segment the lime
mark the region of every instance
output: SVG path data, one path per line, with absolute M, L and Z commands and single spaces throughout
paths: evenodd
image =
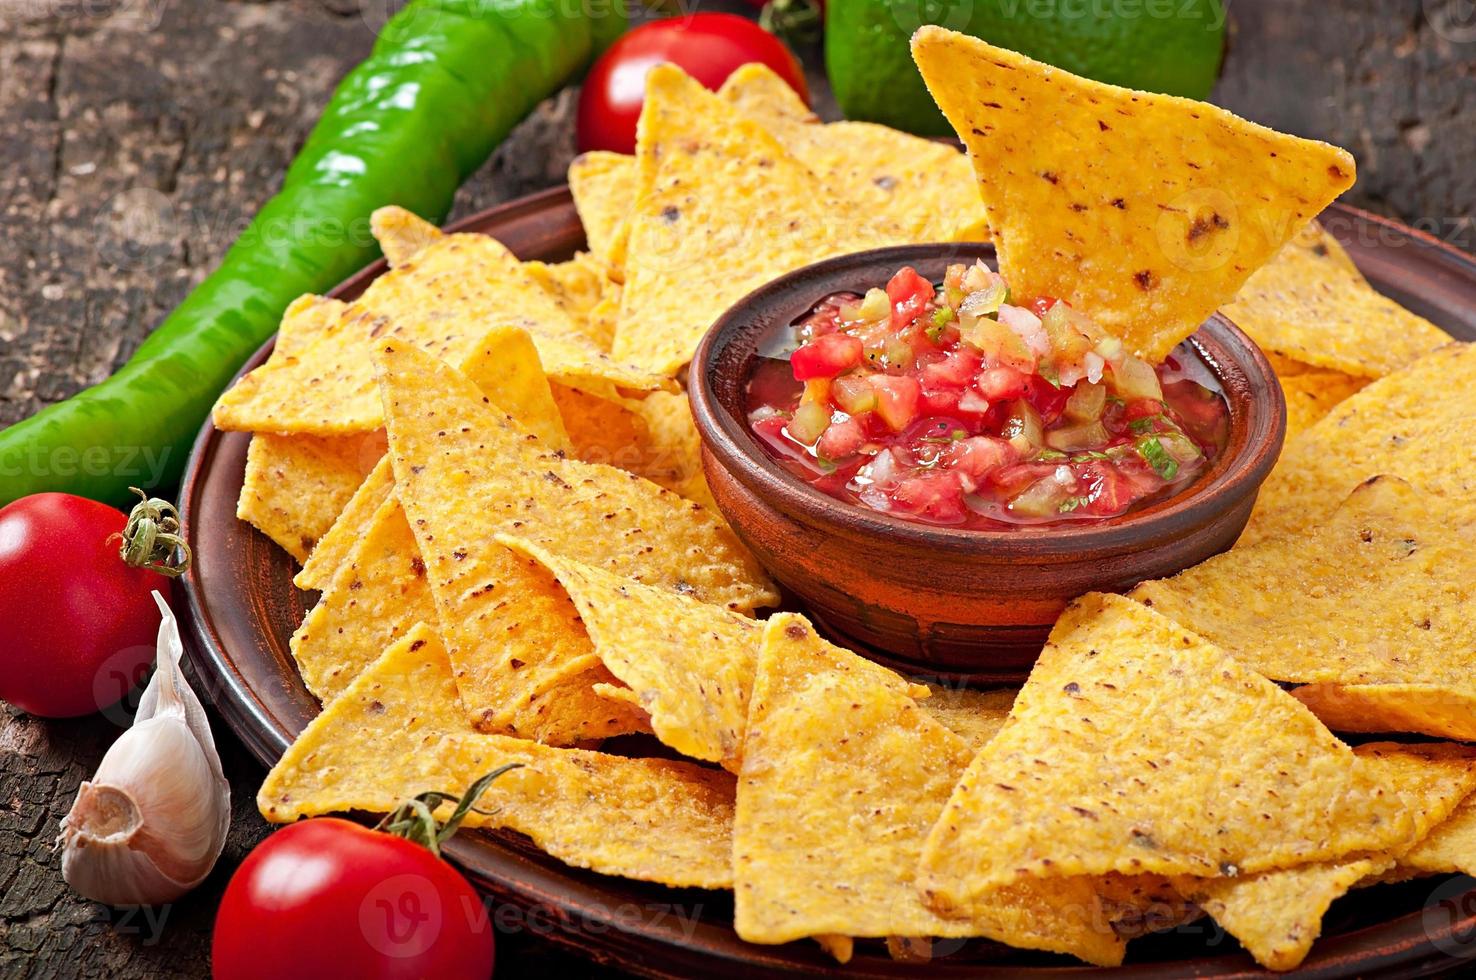
M 831 0 L 826 6 L 826 66 L 837 101 L 848 118 L 878 122 L 923 135 L 951 135 L 951 130 L 929 96 L 910 55 L 909 38 L 918 27 L 933 23 L 978 37 L 1085 77 L 1136 89 L 1203 99 L 1209 94 L 1219 71 L 1224 45 L 1225 15 L 1221 0 Z

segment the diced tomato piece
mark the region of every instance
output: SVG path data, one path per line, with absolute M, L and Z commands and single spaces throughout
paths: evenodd
M 860 339 L 849 334 L 836 332 L 817 337 L 793 352 L 791 356 L 791 366 L 795 380 L 804 381 L 819 378 L 833 378 L 859 364 L 863 355 L 863 345 Z
M 894 431 L 900 431 L 908 426 L 918 415 L 921 389 L 917 379 L 909 376 L 878 375 L 871 376 L 871 382 L 877 393 L 877 415 Z
M 1113 468 L 1096 461 L 1074 467 L 1078 475 L 1090 488 L 1091 502 L 1082 510 L 1095 516 L 1114 516 L 1127 510 L 1138 496 L 1132 483 Z
M 1026 396 L 1030 390 L 1030 377 L 1014 368 L 1001 366 L 990 368 L 980 374 L 976 385 L 981 395 L 990 402 L 1010 400 Z
M 1055 297 L 1047 295 L 1036 298 L 1030 303 L 1029 308 L 1037 317 L 1044 318 L 1050 309 L 1062 301 Z
M 953 444 L 944 456 L 944 466 L 966 474 L 977 483 L 983 480 L 995 469 L 1014 463 L 1018 455 L 1012 445 L 1006 440 L 987 436 L 973 436 Z
M 866 441 L 866 432 L 862 424 L 854 419 L 848 418 L 843 421 L 833 422 L 820 437 L 816 445 L 816 451 L 820 457 L 833 461 L 843 459 L 857 452 Z
M 841 320 L 841 310 L 844 305 L 859 301 L 860 297 L 852 293 L 835 294 L 825 300 L 799 325 L 804 333 L 812 338 L 838 331 Z
M 1162 403 L 1153 399 L 1141 399 L 1130 402 L 1127 406 L 1123 417 L 1129 422 L 1158 415 L 1163 413 L 1164 407 Z
M 892 305 L 891 326 L 896 330 L 911 324 L 925 311 L 935 294 L 933 284 L 922 277 L 912 267 L 904 267 L 889 281 L 886 290 Z
M 1057 464 L 1046 462 L 1024 462 L 998 468 L 989 473 L 989 482 L 1000 488 L 1003 495 L 1009 496 L 1053 474 Z
M 1070 389 L 1058 389 L 1039 375 L 1033 375 L 1030 379 L 1030 390 L 1026 396 L 1027 401 L 1036 409 L 1045 425 L 1050 426 L 1059 419 L 1071 394 Z
M 961 388 L 967 386 L 979 371 L 982 360 L 976 352 L 967 348 L 961 348 L 950 353 L 944 358 L 924 365 L 919 372 L 921 382 L 926 387 L 934 388 L 947 386 Z
M 953 388 L 932 389 L 924 387 L 921 392 L 920 401 L 920 411 L 927 415 L 954 415 L 958 413 L 959 398 L 962 393 L 961 389 Z
M 923 471 L 900 482 L 890 495 L 899 510 L 929 518 L 940 523 L 952 523 L 961 520 L 967 512 L 963 499 L 963 486 L 956 474 L 945 471 Z

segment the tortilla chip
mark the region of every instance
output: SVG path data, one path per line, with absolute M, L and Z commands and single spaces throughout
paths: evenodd
M 690 757 L 719 763 L 736 772 L 742 746 L 761 625 L 749 618 L 668 590 L 649 587 L 553 554 L 522 539 L 499 535 L 497 541 L 541 563 L 555 576 L 573 600 L 597 654 L 614 676 L 629 688 L 635 702 L 649 715 L 653 733 L 665 744 Z
M 612 254 L 612 244 L 618 236 L 636 198 L 637 179 L 634 157 L 606 151 L 591 151 L 576 157 L 569 167 L 568 179 L 574 202 L 585 231 L 588 248 L 592 254 L 608 261 Z
M 526 331 L 502 325 L 489 330 L 462 366 L 463 373 L 502 409 L 553 449 L 568 449 L 571 445 L 550 385 L 543 372 L 537 350 Z M 387 456 L 382 458 L 357 490 L 293 581 L 300 589 L 323 589 L 360 539 L 369 533 L 369 521 L 393 489 L 393 472 Z
M 919 704 L 925 712 L 965 741 L 975 753 L 991 740 L 1004 725 L 1017 693 L 1017 688 L 981 691 L 965 688 L 951 688 L 930 684 L 931 695 Z
M 509 762 L 523 765 L 495 779 L 465 823 L 470 827 L 507 828 L 527 835 L 544 851 L 572 866 L 680 887 L 730 888 L 733 781 L 728 774 L 681 762 L 617 757 L 597 752 L 555 749 L 524 740 L 471 732 L 461 709 L 446 654 L 434 632 L 422 625 L 389 649 L 305 729 L 266 778 L 257 803 L 266 819 L 279 823 L 330 812 L 389 812 L 407 797 L 430 790 L 460 793 L 479 777 Z
M 648 432 L 646 421 L 633 409 L 637 402 L 632 401 L 628 404 L 617 396 L 608 398 L 593 395 L 560 385 L 554 387 L 554 398 L 564 425 L 569 434 L 570 448 L 575 457 L 586 462 L 613 466 L 632 472 L 638 472 Z
M 417 622 L 436 622 L 436 616 L 419 549 L 397 500 L 387 495 L 361 534 L 355 538 L 343 564 L 333 570 L 320 598 L 291 637 L 290 648 L 305 686 L 324 703 L 339 694 L 385 647 L 403 635 Z
M 1345 732 L 1412 732 L 1467 741 L 1476 741 L 1476 694 L 1470 681 L 1453 681 L 1437 683 L 1313 683 L 1294 689 L 1291 693 L 1332 729 Z
M 631 474 L 610 467 L 573 460 L 543 445 L 490 405 L 473 384 L 445 364 L 414 348 L 385 342 L 376 354 L 389 422 L 389 436 L 399 497 L 412 517 L 449 523 L 457 528 L 455 545 L 479 549 L 497 532 L 523 537 L 555 554 L 601 567 L 626 577 L 740 611 L 778 603 L 777 593 L 759 566 L 726 528 L 702 509 Z M 437 534 L 437 548 L 451 547 L 453 542 Z
M 1438 500 L 1393 477 L 1377 477 L 1359 487 L 1325 524 L 1232 550 L 1168 579 L 1141 584 L 1129 595 L 1226 650 L 1244 664 L 1276 681 L 1314 685 L 1293 693 L 1334 729 L 1364 731 L 1417 731 L 1454 738 L 1476 738 L 1476 652 L 1469 627 L 1476 614 L 1476 528 L 1460 533 L 1449 527 Z
M 1332 902 L 1369 876 L 1381 875 L 1395 865 L 1395 854 L 1384 853 L 1235 877 L 1175 880 L 1176 887 L 1202 908 L 1225 930 L 1238 939 L 1262 966 L 1275 970 L 1293 969 L 1302 962 L 1320 933 L 1322 920 Z M 1416 834 L 1428 833 L 1430 827 L 1443 823 L 1476 786 L 1476 766 L 1472 750 L 1448 745 L 1408 745 L 1378 743 L 1359 746 L 1354 753 L 1384 769 L 1384 779 L 1391 788 L 1404 794 L 1417 821 Z
M 1357 485 L 1378 474 L 1398 475 L 1423 491 L 1442 498 L 1439 504 L 1454 527 L 1476 518 L 1476 470 L 1470 449 L 1476 442 L 1476 416 L 1457 393 L 1476 387 L 1476 345 L 1455 343 L 1446 346 L 1350 396 L 1288 446 L 1262 489 L 1241 545 L 1320 523 Z
M 724 84 L 717 94 L 774 135 L 790 154 L 802 162 L 833 194 L 897 224 L 910 242 L 954 241 L 961 229 L 984 220 L 969 158 L 949 145 L 868 122 L 821 123 L 788 84 L 767 66 L 754 63 L 738 69 Z
M 1063 614 L 1001 732 L 976 756 L 929 837 L 922 861 L 923 884 L 936 908 L 967 907 L 1000 887 L 1026 879 L 1111 873 L 1219 876 L 1231 867 L 1246 874 L 1413 842 L 1415 821 L 1373 771 L 1291 696 L 1209 643 L 1127 598 L 1094 594 L 1077 601 Z
M 279 363 L 271 362 L 241 378 L 216 404 L 215 419 L 218 428 L 336 435 L 376 430 L 384 421 L 374 382 L 371 349 L 394 338 L 458 363 L 473 353 L 489 328 L 501 324 L 523 327 L 532 335 L 547 374 L 571 385 L 653 390 L 671 383 L 614 362 L 586 339 L 562 307 L 506 248 L 485 235 L 456 234 L 434 241 L 405 263 L 376 279 L 338 321 L 311 345 Z
M 1223 312 L 1261 347 L 1300 362 L 1355 377 L 1376 378 L 1395 371 L 1450 341 L 1450 337 L 1432 323 L 1408 311 L 1370 286 L 1332 237 L 1324 232 L 1309 241 L 1301 236 L 1285 245 L 1270 262 L 1254 272 Z
M 1408 851 L 1400 855 L 1397 864 L 1398 870 L 1411 874 L 1434 874 L 1453 873 L 1472 874 L 1476 869 L 1476 797 L 1468 795 L 1455 809 L 1446 820 L 1438 825 L 1421 841 Z
M 383 431 L 339 437 L 255 433 L 248 448 L 244 477 L 236 515 L 259 529 L 300 562 L 304 562 L 318 540 L 328 531 L 386 447 Z
M 639 190 L 632 216 L 626 254 L 622 307 L 613 348 L 613 356 L 656 374 L 675 375 L 688 360 L 707 327 L 731 304 L 757 286 L 791 270 L 837 254 L 906 241 L 903 231 L 856 205 L 835 196 L 769 133 L 672 65 L 661 65 L 651 71 L 638 136 Z
M 404 264 L 429 245 L 445 237 L 438 227 L 401 207 L 392 205 L 376 209 L 371 215 L 371 231 L 380 246 L 388 264 L 393 268 Z
M 758 61 L 739 66 L 722 84 L 716 94 L 746 115 L 767 126 L 778 124 L 811 125 L 819 124 L 819 117 L 811 111 L 799 94 L 772 69 Z
M 1296 231 L 1354 182 L 1354 160 L 1344 149 L 1267 130 L 1206 103 L 1125 89 L 1085 79 L 957 32 L 926 25 L 913 36 L 912 51 L 933 97 L 970 151 L 988 221 L 999 251 L 1000 269 L 1017 297 L 1055 296 L 1068 300 L 1141 355 L 1157 363 L 1237 291 Z
M 529 273 L 559 305 L 571 319 L 582 336 L 602 352 L 608 352 L 611 337 L 604 325 L 591 321 L 591 313 L 602 301 L 609 281 L 608 271 L 602 262 L 581 251 L 572 259 L 559 263 L 528 262 L 525 267 Z
M 969 745 L 923 711 L 909 694 L 925 692 L 895 673 L 822 640 L 801 616 L 780 613 L 766 623 L 750 709 L 734 829 L 735 929 L 746 941 L 771 944 L 830 933 L 862 937 L 988 935 L 1018 946 L 1069 952 L 1108 966 L 1122 960 L 1123 944 L 1108 927 L 1092 932 L 1050 904 L 1002 903 L 977 921 L 945 919 L 927 909 L 914 887 L 913 875 L 924 839 L 973 753 Z M 1088 883 L 1079 896 L 1092 901 Z
M 1203 918 L 1204 912 L 1198 905 L 1181 895 L 1174 885 L 1174 879 L 1154 874 L 1122 875 L 1113 873 L 1094 881 L 1105 918 L 1120 938 L 1129 940 L 1153 933 L 1170 930 Z
M 1368 379 L 1355 377 L 1336 371 L 1310 369 L 1294 375 L 1279 377 L 1287 405 L 1287 421 L 1286 438 L 1288 442 L 1326 416 L 1332 409 L 1367 385 Z

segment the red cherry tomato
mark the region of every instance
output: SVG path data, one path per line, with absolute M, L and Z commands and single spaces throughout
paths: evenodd
M 226 887 L 216 919 L 212 949 L 213 974 L 219 980 L 395 980 L 431 977 L 441 980 L 484 980 L 491 975 L 494 957 L 493 929 L 477 894 L 454 868 L 419 844 L 336 818 L 315 818 L 278 830 L 247 856 Z
M 0 646 L 0 698 L 33 715 L 56 718 L 91 714 L 117 702 L 140 680 L 155 656 L 159 614 L 150 591 L 170 597 L 169 579 L 151 571 L 128 566 L 119 555 L 120 541 L 112 536 L 122 531 L 127 519 L 122 512 L 98 502 L 62 493 L 45 493 L 22 498 L 0 509 L 0 619 L 6 626 Z
M 654 66 L 667 61 L 677 65 L 709 89 L 717 90 L 732 72 L 746 63 L 759 62 L 774 70 L 808 103 L 808 92 L 800 65 L 783 43 L 753 22 L 735 14 L 705 13 L 644 23 L 620 38 L 596 61 L 584 83 L 578 109 L 578 143 L 581 151 L 608 150 L 630 154 L 634 152 L 636 127 L 643 102 L 646 76 Z

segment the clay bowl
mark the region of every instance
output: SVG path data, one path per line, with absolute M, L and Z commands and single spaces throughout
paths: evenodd
M 1271 366 L 1260 350 L 1226 318 L 1217 314 L 1204 324 L 1190 342 L 1221 384 L 1230 409 L 1230 433 L 1225 451 L 1195 482 L 1167 500 L 1101 523 L 994 531 L 950 529 L 911 522 L 834 499 L 792 477 L 766 454 L 748 429 L 742 400 L 759 344 L 773 330 L 796 321 L 828 294 L 882 285 L 905 264 L 937 282 L 950 262 L 994 261 L 993 247 L 982 244 L 901 246 L 844 256 L 804 268 L 767 284 L 737 303 L 714 324 L 697 350 L 690 371 L 689 394 L 702 441 L 704 471 L 718 506 L 744 542 L 821 626 L 848 644 L 870 648 L 881 659 L 911 672 L 984 681 L 1016 680 L 1025 675 L 1066 603 L 1089 591 L 1124 591 L 1141 581 L 1173 574 L 1229 548 L 1245 527 L 1260 486 L 1279 455 L 1286 424 L 1285 402 Z

